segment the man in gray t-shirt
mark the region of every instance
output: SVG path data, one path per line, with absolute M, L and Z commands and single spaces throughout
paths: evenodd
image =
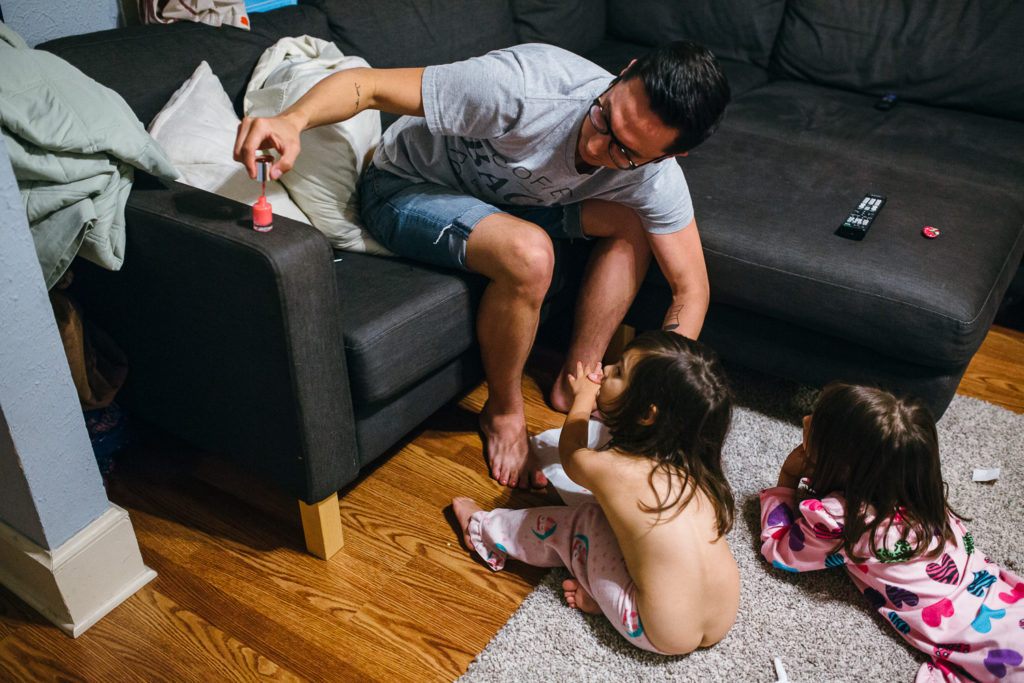
M 641 283 L 653 254 L 670 285 L 673 298 L 663 326 L 696 339 L 708 306 L 707 275 L 686 182 L 674 156 L 683 155 L 713 132 L 729 100 L 729 89 L 711 53 L 691 42 L 669 44 L 632 63 L 617 77 L 575 54 L 546 44 L 521 45 L 452 64 L 410 69 L 350 69 L 330 75 L 277 117 L 241 121 L 234 153 L 254 177 L 257 150 L 272 146 L 281 153 L 270 174 L 275 179 L 292 166 L 299 151 L 299 134 L 306 129 L 347 119 L 368 108 L 404 115 L 385 133 L 358 186 L 365 229 L 393 252 L 432 263 L 477 272 L 491 278 L 479 306 L 477 328 L 490 395 L 479 417 L 492 476 L 510 487 L 547 484 L 529 452 L 521 391 L 522 372 L 537 329 L 541 304 L 550 284 L 554 262 L 552 238 L 597 238 L 577 302 L 575 326 L 565 365 L 548 398 L 554 408 L 567 412 L 573 400 L 566 376 L 579 362 L 598 363 Z
M 646 231 L 669 234 L 686 226 L 693 217 L 687 186 L 678 163 L 650 164 L 627 174 L 611 168 L 581 173 L 575 155 L 581 124 L 595 98 L 608 88 L 612 74 L 573 53 L 549 45 L 530 44 L 493 52 L 462 62 L 425 68 L 422 83 L 424 117 L 403 117 L 386 131 L 374 157 L 374 166 L 401 177 L 457 189 L 490 203 L 538 206 L 577 204 L 592 197 L 625 204 L 639 215 Z

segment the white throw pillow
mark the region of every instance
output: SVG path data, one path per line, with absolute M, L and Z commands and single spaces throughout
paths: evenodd
M 300 137 L 301 151 L 293 167 L 279 179 L 294 200 L 309 217 L 312 224 L 326 235 L 335 248 L 379 254 L 391 254 L 361 227 L 354 190 L 366 156 L 375 148 L 381 137 L 380 112 L 367 110 L 346 121 L 304 131 Z M 243 106 L 246 116 L 273 116 L 292 104 L 323 78 L 340 70 L 369 66 L 362 58 L 343 55 L 333 43 L 308 36 L 283 38 L 263 53 L 248 86 Z
M 149 125 L 149 132 L 163 147 L 180 175 L 179 182 L 249 205 L 255 204 L 260 194 L 262 184 L 249 178 L 244 167 L 233 159 L 233 149 L 239 120 L 222 85 L 207 63 L 203 61 L 188 80 L 177 90 Z M 275 214 L 310 224 L 310 220 L 289 196 L 286 189 L 278 182 L 267 180 L 266 196 Z

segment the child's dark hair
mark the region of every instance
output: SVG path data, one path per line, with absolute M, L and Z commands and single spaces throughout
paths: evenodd
M 947 489 L 941 474 L 935 420 L 927 406 L 917 399 L 901 398 L 879 388 L 833 382 L 824 388 L 817 400 L 812 414 L 807 446 L 816 463 L 809 481 L 809 489 L 818 497 L 838 490 L 846 500 L 844 526 L 840 545 L 852 561 L 861 561 L 854 553 L 854 546 L 865 533 L 869 533 L 871 552 L 880 558 L 890 557 L 895 549 L 877 547 L 880 526 L 882 534 L 896 522 L 902 526 L 901 537 L 911 549 L 892 559 L 904 560 L 920 555 L 935 557 L 944 544 L 935 540 L 952 541 L 953 533 L 948 520 Z M 866 523 L 864 513 L 868 505 L 874 510 L 874 518 Z
M 657 505 L 644 511 L 660 513 L 677 505 L 674 517 L 690 502 L 698 489 L 706 494 L 714 509 L 718 534 L 723 536 L 731 528 L 734 516 L 734 497 L 722 469 L 721 451 L 731 422 L 732 405 L 731 396 L 724 370 L 713 351 L 701 343 L 671 332 L 653 330 L 637 336 L 624 351 L 636 350 L 636 360 L 629 368 L 627 385 L 611 406 L 606 406 L 606 422 L 612 437 L 607 447 L 653 459 L 656 463 L 648 478 L 657 499 Z M 655 474 L 660 471 L 667 473 L 672 486 L 663 500 L 654 485 Z M 677 493 L 671 498 L 677 481 L 680 485 Z

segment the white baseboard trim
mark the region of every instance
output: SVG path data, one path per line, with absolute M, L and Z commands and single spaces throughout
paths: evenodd
M 24 601 L 70 636 L 77 637 L 157 575 L 143 564 L 137 541 L 127 511 L 111 503 L 110 508 L 85 528 L 55 550 L 44 549 L 0 521 L 0 581 Z

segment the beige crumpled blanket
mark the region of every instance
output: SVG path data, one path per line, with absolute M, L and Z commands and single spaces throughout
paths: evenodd
M 143 24 L 166 23 L 183 20 L 218 26 L 225 24 L 248 30 L 250 26 L 244 0 L 138 0 L 138 12 L 140 20 Z

